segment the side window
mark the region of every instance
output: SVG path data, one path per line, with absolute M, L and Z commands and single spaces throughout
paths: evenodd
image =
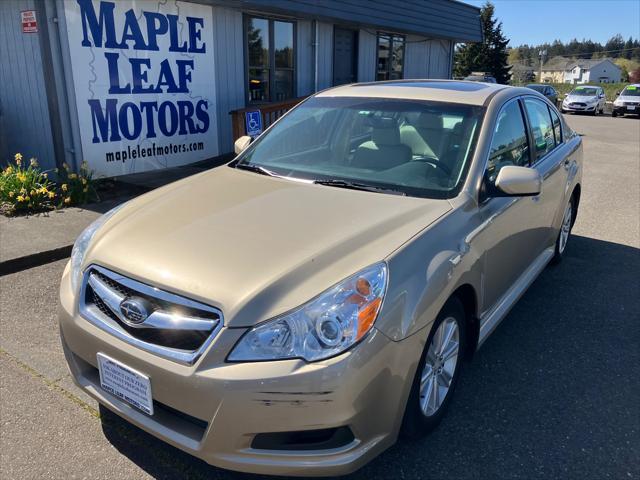
M 518 101 L 512 101 L 500 112 L 494 133 L 489 156 L 486 175 L 490 182 L 494 182 L 500 169 L 504 166 L 508 165 L 523 166 L 528 166 L 530 162 L 530 155 L 525 125 L 520 106 Z
M 541 101 L 531 98 L 526 98 L 524 102 L 532 132 L 534 140 L 534 147 L 538 158 L 542 157 L 555 148 L 555 141 L 551 119 L 547 105 Z
M 556 145 L 557 145 L 563 142 L 562 131 L 560 119 L 557 113 L 551 108 L 549 110 L 551 115 Z

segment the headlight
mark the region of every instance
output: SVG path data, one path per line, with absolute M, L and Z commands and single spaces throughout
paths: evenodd
M 252 361 L 300 358 L 310 362 L 327 358 L 343 352 L 361 340 L 371 329 L 380 310 L 386 289 L 387 277 L 387 268 L 383 262 L 364 269 L 329 289 L 293 312 L 253 328 L 242 337 L 228 357 L 228 361 Z
M 619 106 L 623 105 L 623 101 L 619 99 L 617 99 L 614 101 L 614 105 Z
M 110 210 L 90 224 L 80 235 L 76 240 L 73 247 L 70 260 L 71 264 L 70 267 L 71 283 L 73 291 L 77 291 L 80 281 L 82 273 L 81 268 L 86 251 L 93 237 L 100 227 L 125 204 L 122 204 Z

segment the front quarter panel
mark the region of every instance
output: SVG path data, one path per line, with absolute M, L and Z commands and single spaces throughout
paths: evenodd
M 480 285 L 482 254 L 474 248 L 472 241 L 473 231 L 482 226 L 482 219 L 473 201 L 467 195 L 462 195 L 454 201 L 454 209 L 438 221 L 388 257 L 389 275 L 389 284 L 381 316 L 376 327 L 393 340 L 398 341 L 419 331 L 433 322 L 449 297 L 461 285 L 470 284 L 477 293 Z

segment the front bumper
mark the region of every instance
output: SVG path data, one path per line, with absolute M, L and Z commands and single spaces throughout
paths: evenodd
M 225 357 L 246 329 L 224 327 L 198 362 L 192 366 L 177 363 L 138 349 L 100 329 L 78 315 L 76 297 L 71 290 L 67 267 L 61 283 L 59 321 L 64 352 L 76 384 L 109 409 L 157 437 L 215 466 L 247 472 L 284 475 L 342 475 L 356 470 L 396 441 L 410 387 L 424 341 L 423 335 L 414 335 L 400 342 L 394 342 L 375 329 L 358 345 L 344 354 L 321 362 L 311 363 L 295 360 L 252 363 L 225 363 Z M 100 385 L 96 356 L 99 351 L 150 377 L 155 413 L 149 416 L 103 390 Z M 256 435 L 283 432 L 317 431 L 325 429 L 349 430 L 352 434 L 339 444 L 300 450 L 295 445 L 285 448 L 256 447 Z
M 562 110 L 568 112 L 593 112 L 597 109 L 597 104 L 584 106 L 577 106 L 563 103 L 562 106 Z
M 613 107 L 613 111 L 617 114 L 636 114 L 636 115 L 640 114 L 640 105 L 615 105 L 614 103 Z

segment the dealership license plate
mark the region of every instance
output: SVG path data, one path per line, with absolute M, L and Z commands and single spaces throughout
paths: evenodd
M 635 110 L 635 106 L 628 106 L 627 109 L 631 111 Z
M 106 391 L 119 398 L 125 401 L 149 415 L 153 415 L 153 404 L 151 392 L 151 385 L 149 377 L 134 370 L 120 362 L 113 359 L 99 352 L 97 356 L 101 387 Z

